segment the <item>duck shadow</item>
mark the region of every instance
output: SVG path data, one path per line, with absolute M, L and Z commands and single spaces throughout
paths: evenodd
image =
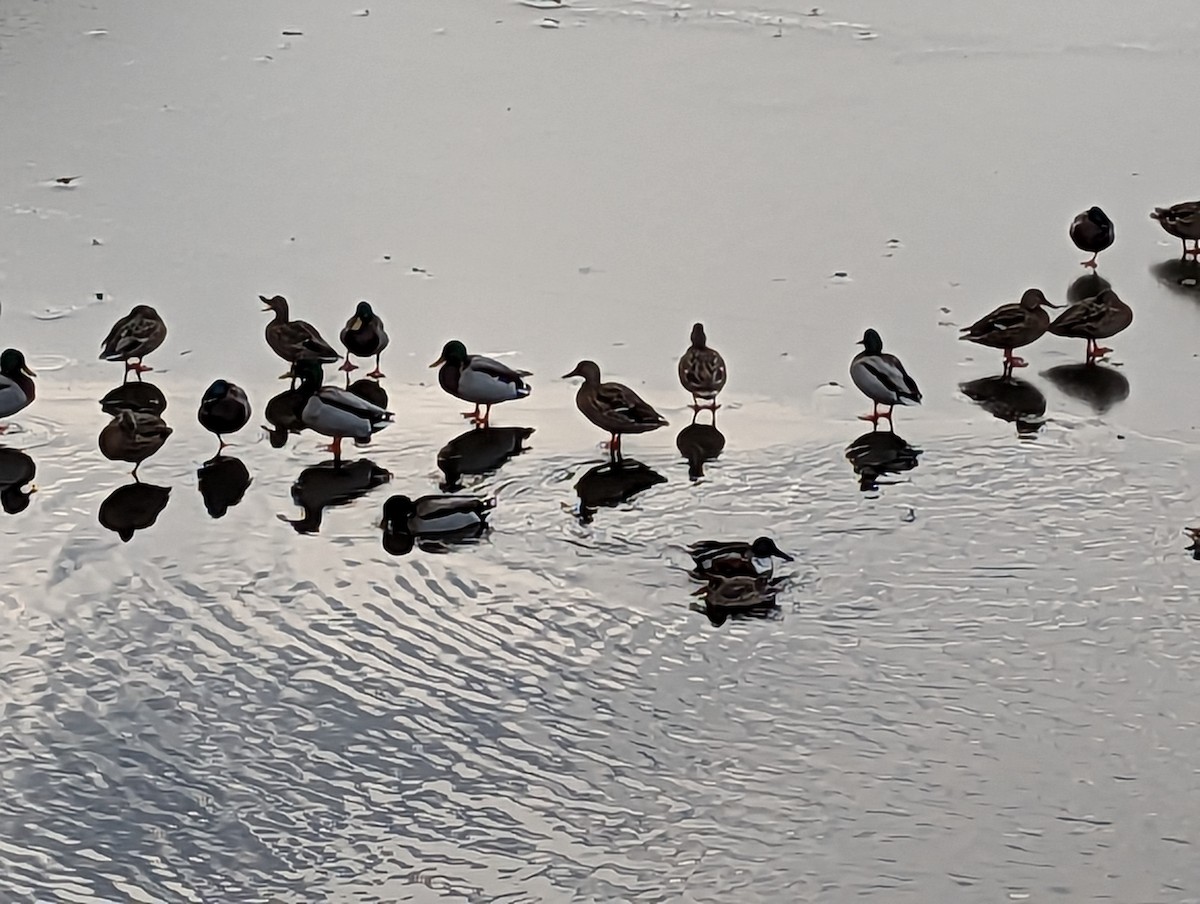
M 498 470 L 511 459 L 529 450 L 525 443 L 535 430 L 531 427 L 503 427 L 481 426 L 466 431 L 447 442 L 437 453 L 437 465 L 445 477 L 440 485 L 443 491 L 450 493 L 463 488 L 463 476 L 475 476 L 491 474 Z
M 1106 289 L 1111 289 L 1111 283 L 1106 279 L 1093 271 L 1077 277 L 1068 287 L 1066 293 L 1066 300 L 1070 303 L 1075 303 L 1096 296 Z
M 1149 266 L 1149 272 L 1159 283 L 1171 291 L 1196 300 L 1200 300 L 1200 262 L 1191 259 L 1173 258 Z
M 985 411 L 998 419 L 1014 424 L 1019 435 L 1034 434 L 1044 426 L 1047 401 L 1045 396 L 1033 383 L 1017 377 L 993 376 L 965 382 L 959 385 L 960 391 Z
M 615 507 L 630 500 L 638 494 L 656 485 L 667 482 L 667 478 L 636 459 L 625 457 L 605 462 L 588 469 L 574 485 L 579 499 L 577 516 L 581 524 L 591 523 L 598 509 L 604 507 Z
M 0 446 L 0 506 L 6 514 L 19 514 L 28 508 L 31 496 L 35 491 L 32 483 L 36 475 L 36 464 L 33 458 L 23 451 Z
M 845 450 L 845 455 L 858 479 L 862 492 L 872 492 L 878 489 L 880 478 L 886 475 L 902 473 L 917 468 L 922 450 L 916 448 L 892 431 L 872 431 L 863 434 L 852 441 Z
M 208 514 L 215 519 L 223 517 L 229 509 L 239 504 L 253 481 L 245 464 L 238 458 L 219 454 L 205 463 L 197 470 L 198 488 Z
M 136 481 L 117 488 L 104 499 L 98 511 L 98 520 L 101 526 L 118 534 L 122 542 L 130 542 L 136 531 L 148 529 L 153 526 L 169 501 L 171 488 Z
M 167 400 L 161 389 L 152 382 L 126 382 L 109 391 L 99 401 L 102 411 L 113 417 L 124 410 L 161 416 L 167 407 Z
M 1122 372 L 1114 368 L 1096 363 L 1070 363 L 1052 367 L 1041 374 L 1065 395 L 1085 403 L 1097 414 L 1104 414 L 1115 405 L 1127 399 L 1130 391 L 1129 381 Z
M 390 481 L 392 473 L 366 458 L 336 464 L 332 460 L 304 469 L 292 484 L 291 495 L 293 502 L 303 510 L 303 516 L 299 519 L 280 518 L 290 523 L 298 533 L 317 533 L 321 527 L 324 510 L 332 506 L 341 506 L 363 497 L 372 490 Z
M 715 417 L 711 423 L 698 423 L 694 415 L 692 422 L 681 430 L 676 438 L 676 448 L 689 465 L 689 477 L 693 482 L 704 477 L 704 465 L 710 461 L 717 459 L 726 447 L 726 437 L 716 426 Z

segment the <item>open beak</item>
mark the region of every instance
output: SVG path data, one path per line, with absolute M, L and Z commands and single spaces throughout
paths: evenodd
M 440 357 L 436 361 L 429 365 L 430 368 L 438 367 L 445 363 L 445 357 Z
M 269 304 L 269 300 L 267 297 L 260 295 L 260 299 L 264 304 L 263 311 L 268 311 L 273 310 Z
M 35 377 L 37 376 L 36 372 L 32 371 L 28 366 L 22 366 L 22 372 L 26 375 L 30 377 Z

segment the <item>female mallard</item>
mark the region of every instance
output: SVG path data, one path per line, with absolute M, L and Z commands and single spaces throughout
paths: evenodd
M 770 579 L 773 575 L 775 557 L 791 563 L 793 557 L 779 549 L 771 538 L 762 535 L 752 542 L 739 541 L 727 542 L 712 540 L 700 541 L 689 546 L 688 551 L 695 563 L 694 574 L 702 578 L 744 576 Z
M 1109 338 L 1124 330 L 1133 322 L 1133 310 L 1110 289 L 1104 289 L 1097 295 L 1071 305 L 1049 325 L 1049 331 L 1055 335 L 1072 338 L 1084 338 L 1087 342 L 1086 360 L 1090 363 L 1107 354 L 1111 353 L 1112 349 L 1098 346 L 1097 340 Z
M 321 367 L 316 361 L 302 361 L 295 366 L 296 374 L 302 381 L 302 386 L 308 396 L 300 415 L 303 424 L 316 432 L 333 438 L 332 450 L 335 463 L 340 462 L 342 438 L 349 437 L 360 443 L 368 442 L 373 434 L 383 429 L 392 422 L 392 413 L 348 391 L 332 386 L 321 386 Z
M 1096 260 L 1098 254 L 1111 246 L 1115 238 L 1115 231 L 1113 223 L 1099 207 L 1093 206 L 1081 213 L 1073 220 L 1069 229 L 1069 234 L 1076 247 L 1085 252 L 1089 252 L 1093 255 L 1089 260 L 1082 262 L 1083 266 L 1095 269 L 1097 265 Z
M 263 311 L 273 311 L 275 316 L 265 329 L 266 342 L 278 356 L 293 365 L 303 361 L 314 361 L 322 363 L 332 363 L 341 357 L 321 336 L 315 327 L 305 321 L 289 319 L 288 301 L 279 295 L 269 298 L 259 295 L 265 306 Z
M 1183 257 L 1200 257 L 1200 201 L 1178 203 L 1166 208 L 1155 208 L 1150 217 L 1156 220 L 1168 234 L 1181 239 L 1183 247 Z M 1189 250 L 1187 246 L 1187 240 L 1192 240 L 1195 246 Z
M 202 427 L 217 436 L 219 441 L 218 454 L 227 446 L 222 435 L 232 434 L 244 427 L 251 417 L 251 408 L 246 394 L 242 388 L 228 381 L 218 379 L 212 383 L 202 398 L 197 414 L 198 420 Z
M 140 463 L 158 452 L 173 431 L 157 415 L 125 409 L 120 411 L 99 434 L 99 449 L 107 459 L 134 463 L 132 474 L 136 478 Z
M 37 374 L 28 368 L 22 351 L 9 348 L 0 355 L 0 418 L 8 418 L 27 407 L 34 399 L 36 394 L 35 387 L 31 378 Z M 0 425 L 0 433 L 6 431 L 10 425 Z
M 104 360 L 125 362 L 125 376 L 131 369 L 140 377 L 142 373 L 153 369 L 142 363 L 144 357 L 158 348 L 164 342 L 168 329 L 155 309 L 147 305 L 136 305 L 129 314 L 116 322 L 102 343 L 102 350 L 98 358 Z M 136 363 L 131 363 L 133 359 L 137 359 Z
M 678 365 L 678 373 L 681 384 L 693 397 L 692 409 L 698 411 L 702 408 L 707 408 L 715 412 L 718 407 L 715 399 L 727 382 L 727 372 L 724 360 L 720 353 L 708 346 L 704 326 L 700 323 L 695 323 L 692 329 L 690 340 L 691 345 L 681 358 Z M 700 398 L 709 403 L 702 406 L 699 402 Z
M 387 348 L 389 340 L 382 321 L 374 312 L 368 301 L 359 301 L 354 315 L 349 319 L 340 334 L 340 341 L 347 350 L 345 360 L 340 369 L 348 373 L 358 368 L 350 360 L 351 354 L 360 357 L 374 357 L 376 364 L 375 369 L 367 374 L 367 378 L 380 379 L 385 376 L 379 369 L 381 352 Z
M 990 347 L 1004 349 L 1004 375 L 1010 375 L 1014 367 L 1026 367 L 1027 362 L 1012 355 L 1012 349 L 1030 344 L 1042 336 L 1049 328 L 1050 318 L 1042 307 L 1055 308 L 1062 306 L 1050 304 L 1041 290 L 1031 288 L 1024 292 L 1019 302 L 1002 305 L 969 326 L 961 329 L 960 339 Z
M 601 373 L 597 364 L 589 360 L 582 360 L 562 378 L 582 377 L 584 381 L 577 392 L 576 404 L 581 413 L 594 424 L 610 434 L 609 448 L 615 456 L 621 451 L 621 435 L 646 433 L 665 426 L 669 423 L 630 388 L 621 383 L 601 381 Z
M 532 390 L 523 378 L 533 375 L 527 371 L 513 369 L 495 360 L 479 355 L 468 354 L 462 341 L 453 340 L 445 343 L 440 357 L 430 367 L 440 367 L 438 377 L 441 388 L 451 395 L 475 405 L 474 411 L 462 415 L 480 426 L 488 425 L 491 407 L 501 402 L 527 397 Z M 486 406 L 484 414 L 480 416 L 480 405 Z
M 850 367 L 850 375 L 855 384 L 874 404 L 872 414 L 859 417 L 876 425 L 881 418 L 892 424 L 892 409 L 897 405 L 920 405 L 922 396 L 917 385 L 896 356 L 883 353 L 883 345 L 880 335 L 873 329 L 867 329 L 859 343 L 865 348 L 853 358 Z M 879 413 L 879 405 L 887 405 L 887 413 Z
M 713 576 L 706 587 L 701 588 L 695 592 L 695 596 L 704 596 L 708 609 L 730 612 L 763 609 L 775 606 L 776 592 L 765 579 L 743 575 L 733 577 Z

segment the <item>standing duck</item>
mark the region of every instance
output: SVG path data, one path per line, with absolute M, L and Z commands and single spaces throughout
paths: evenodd
M 610 434 L 609 448 L 615 457 L 621 452 L 621 435 L 645 433 L 666 426 L 668 422 L 626 385 L 614 382 L 602 382 L 600 369 L 594 361 L 582 360 L 562 378 L 582 377 L 584 381 L 577 392 L 576 404 L 581 413 L 594 424 Z
M 724 360 L 720 353 L 708 346 L 704 326 L 697 322 L 692 328 L 689 348 L 680 359 L 678 366 L 679 379 L 682 385 L 693 397 L 692 410 L 697 411 L 707 407 L 715 413 L 718 406 L 715 399 L 727 382 L 727 372 Z M 708 404 L 700 405 L 699 399 L 705 400 Z
M 438 378 L 441 388 L 451 395 L 475 405 L 474 411 L 464 413 L 463 417 L 480 426 L 488 426 L 491 406 L 501 402 L 527 397 L 532 389 L 523 379 L 532 375 L 529 371 L 515 370 L 500 362 L 484 356 L 468 354 L 464 344 L 456 339 L 444 344 L 441 356 L 430 367 L 440 367 Z M 480 405 L 486 406 L 484 413 L 480 415 Z
M 389 339 L 381 319 L 374 312 L 368 301 L 360 301 L 353 316 L 349 319 L 340 333 L 340 341 L 347 350 L 345 360 L 340 369 L 348 373 L 358 368 L 350 360 L 351 354 L 360 357 L 375 357 L 375 369 L 366 376 L 372 379 L 380 379 L 385 376 L 380 370 L 380 358 L 382 351 L 386 349 Z
M 1183 257 L 1200 258 L 1200 201 L 1178 203 L 1166 208 L 1156 207 L 1150 215 L 1168 234 L 1181 239 L 1183 247 Z M 1187 240 L 1192 240 L 1195 246 L 1189 249 L 1187 245 Z
M 251 416 L 251 408 L 246 394 L 242 388 L 228 381 L 219 379 L 212 383 L 202 398 L 197 415 L 198 421 L 204 429 L 216 435 L 219 441 L 218 455 L 227 445 L 223 439 L 224 435 L 235 433 L 247 424 Z
M 856 386 L 874 403 L 873 413 L 859 416 L 877 426 L 879 419 L 886 419 L 891 427 L 892 421 L 892 409 L 897 405 L 920 405 L 922 395 L 916 383 L 896 356 L 883 353 L 883 344 L 880 335 L 873 329 L 867 329 L 859 343 L 865 348 L 853 358 L 850 367 L 850 375 Z M 886 413 L 879 412 L 879 405 L 886 405 L 888 409 Z
M 141 463 L 159 451 L 173 431 L 158 415 L 125 409 L 120 411 L 100 433 L 98 442 L 101 453 L 109 460 L 130 462 L 135 465 L 132 474 L 135 478 Z
M 269 298 L 259 295 L 265 306 L 263 311 L 273 311 L 275 316 L 265 329 L 266 340 L 271 349 L 281 358 L 293 365 L 292 377 L 295 373 L 294 365 L 302 361 L 314 361 L 320 363 L 333 363 L 342 357 L 323 339 L 315 327 L 303 320 L 290 320 L 288 302 L 280 295 Z
M 1062 307 L 1050 303 L 1041 290 L 1032 288 L 1024 292 L 1019 302 L 1002 305 L 969 326 L 962 329 L 960 339 L 990 347 L 1004 349 L 1004 376 L 1010 375 L 1014 367 L 1026 367 L 1028 362 L 1013 356 L 1012 350 L 1029 344 L 1042 336 L 1048 329 L 1050 322 L 1049 315 L 1042 309 Z
M 1124 330 L 1133 322 L 1133 310 L 1110 289 L 1104 289 L 1097 295 L 1071 305 L 1049 325 L 1049 331 L 1054 335 L 1072 338 L 1084 338 L 1087 342 L 1086 361 L 1091 364 L 1098 358 L 1110 353 L 1112 349 L 1099 346 L 1097 340 L 1109 338 Z
M 136 305 L 129 314 L 116 322 L 102 343 L 102 350 L 98 358 L 103 360 L 124 362 L 126 378 L 131 369 L 140 377 L 142 373 L 153 369 L 142 363 L 144 357 L 160 347 L 167 334 L 167 327 L 155 309 L 147 305 Z
M 23 353 L 18 350 L 10 348 L 0 354 L 0 418 L 8 418 L 27 407 L 34 400 L 36 393 L 34 384 L 31 378 L 37 374 L 28 368 Z M 5 432 L 10 425 L 0 425 L 0 433 Z
M 1094 270 L 1097 266 L 1096 260 L 1099 253 L 1107 249 L 1113 244 L 1115 237 L 1114 224 L 1098 206 L 1093 206 L 1074 218 L 1069 229 L 1070 237 L 1078 249 L 1093 254 L 1090 259 L 1082 262 L 1083 266 Z
M 359 396 L 334 386 L 321 386 L 321 367 L 315 361 L 302 361 L 296 365 L 296 374 L 308 396 L 301 412 L 301 422 L 315 432 L 331 437 L 335 464 L 340 463 L 342 438 L 349 437 L 360 443 L 368 442 L 373 434 L 385 428 L 392 422 L 393 414 Z

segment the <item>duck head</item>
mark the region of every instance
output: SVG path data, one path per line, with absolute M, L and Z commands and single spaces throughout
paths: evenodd
M 794 561 L 794 557 L 779 549 L 773 540 L 768 537 L 763 536 L 755 539 L 751 545 L 751 552 L 754 557 L 766 559 L 773 557 L 777 558 L 790 562 Z
M 386 531 L 407 533 L 407 520 L 415 511 L 415 504 L 410 498 L 404 495 L 393 495 L 386 500 L 382 508 L 382 519 L 379 526 Z
M 223 399 L 229 392 L 230 388 L 230 384 L 221 378 L 213 382 L 203 395 L 201 402 L 202 405 L 211 405 Z
M 1087 210 L 1086 214 L 1089 220 L 1094 224 L 1102 228 L 1107 228 L 1112 226 L 1111 221 L 1101 208 L 1097 206 L 1092 206 Z
M 702 323 L 695 323 L 691 331 L 690 340 L 692 348 L 701 349 L 706 348 L 707 342 L 706 334 Z
M 6 376 L 13 377 L 19 374 L 30 377 L 37 375 L 29 368 L 22 352 L 16 349 L 8 348 L 0 356 L 0 373 Z
M 882 339 L 876 330 L 870 328 L 865 331 L 862 339 L 857 344 L 864 346 L 865 353 L 874 355 L 882 352 L 883 346 Z
M 1021 307 L 1030 310 L 1035 310 L 1040 306 L 1051 308 L 1060 308 L 1064 306 L 1050 303 L 1044 294 L 1041 289 L 1031 288 L 1024 292 L 1019 303 Z
M 264 305 L 263 311 L 271 311 L 286 318 L 288 314 L 288 304 L 286 300 L 283 296 L 277 295 L 270 298 L 260 295 L 260 299 Z
M 460 367 L 466 362 L 468 356 L 465 346 L 461 341 L 456 340 L 452 340 L 445 343 L 439 358 L 429 366 L 432 368 L 447 364 Z
M 590 360 L 582 360 L 577 364 L 573 370 L 568 373 L 563 375 L 562 379 L 567 379 L 575 377 L 583 377 L 585 384 L 592 384 L 599 383 L 601 379 L 601 375 L 599 367 L 596 363 Z
M 353 331 L 361 329 L 364 325 L 372 322 L 375 318 L 373 310 L 369 302 L 362 300 L 357 303 L 354 317 L 348 327 Z

